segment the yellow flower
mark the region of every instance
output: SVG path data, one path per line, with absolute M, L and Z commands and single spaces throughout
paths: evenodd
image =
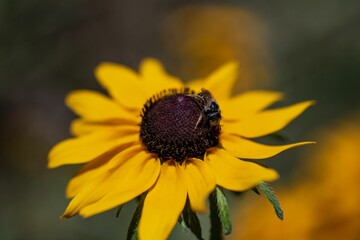
M 67 105 L 81 117 L 72 123 L 71 130 L 74 137 L 58 144 L 49 153 L 49 167 L 53 168 L 66 164 L 75 164 L 86 163 L 68 184 L 66 195 L 72 199 L 63 216 L 67 218 L 77 214 L 88 217 L 116 207 L 146 193 L 138 230 L 140 239 L 166 239 L 176 223 L 188 199 L 191 209 L 195 212 L 203 213 L 207 211 L 206 199 L 217 185 L 233 191 L 243 191 L 253 187 L 262 181 L 273 181 L 279 177 L 276 171 L 252 162 L 239 159 L 262 159 L 271 157 L 287 149 L 310 143 L 304 142 L 278 146 L 268 146 L 249 140 L 275 132 L 283 128 L 314 102 L 308 101 L 277 109 L 263 110 L 269 105 L 283 97 L 279 92 L 253 91 L 231 98 L 232 87 L 236 79 L 237 65 L 234 61 L 224 65 L 204 80 L 193 81 L 186 88 L 180 80 L 166 73 L 161 64 L 156 59 L 146 59 L 141 63 L 139 74 L 124 66 L 105 62 L 96 68 L 95 74 L 99 82 L 109 93 L 110 97 L 90 90 L 81 90 L 70 93 L 66 100 Z

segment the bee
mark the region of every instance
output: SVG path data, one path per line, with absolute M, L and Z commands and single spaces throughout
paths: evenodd
M 194 129 L 196 129 L 199 125 L 203 126 L 208 123 L 210 128 L 210 129 L 214 127 L 218 127 L 221 119 L 221 112 L 219 108 L 219 106 L 214 98 L 211 93 L 207 90 L 203 88 L 202 88 L 200 93 L 194 96 L 202 110 L 202 111 L 198 119 Z

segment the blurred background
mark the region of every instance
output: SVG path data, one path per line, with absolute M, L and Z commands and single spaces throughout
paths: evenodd
M 142 0 L 135 1 L 53 0 L 1 0 L 0 5 L 0 161 L 0 239 L 125 239 L 127 230 L 135 204 L 126 205 L 117 219 L 115 209 L 88 219 L 77 217 L 64 221 L 59 219 L 68 202 L 64 194 L 67 182 L 80 166 L 67 166 L 51 170 L 46 168 L 48 151 L 56 143 L 70 136 L 68 129 L 70 121 L 75 117 L 64 105 L 64 97 L 71 90 L 82 88 L 100 90 L 92 71 L 102 61 L 117 62 L 137 69 L 139 61 L 147 56 L 159 58 L 171 74 L 179 76 L 185 81 L 205 76 L 227 60 L 235 59 L 240 62 L 239 78 L 233 94 L 252 89 L 266 89 L 286 92 L 287 98 L 280 104 L 285 105 L 314 98 L 318 103 L 281 132 L 283 139 L 270 141 L 275 144 L 314 139 L 319 144 L 286 151 L 264 163 L 279 170 L 282 178 L 273 184 L 285 211 L 285 221 L 279 221 L 264 197 L 258 197 L 252 191 L 237 197 L 229 193 L 234 232 L 228 239 L 360 239 L 360 149 L 360 2 L 356 0 L 324 0 L 306 1 L 282 0 L 266 1 L 234 0 L 230 1 Z M 185 233 L 177 227 L 169 239 L 193 239 L 192 235 Z M 203 236 L 208 237 L 208 219 L 203 215 Z

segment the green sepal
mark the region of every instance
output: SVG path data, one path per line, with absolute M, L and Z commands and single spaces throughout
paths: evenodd
M 181 226 L 183 231 L 187 233 L 189 232 L 189 228 L 187 227 L 183 218 L 181 214 L 178 219 L 178 222 L 180 226 Z
M 217 186 L 215 190 L 216 192 L 216 197 L 217 201 L 218 213 L 220 220 L 222 224 L 223 231 L 225 235 L 229 235 L 231 233 L 232 229 L 232 225 L 230 213 L 226 197 L 222 191 L 221 191 Z
M 192 233 L 196 236 L 198 240 L 203 240 L 202 233 L 201 225 L 199 220 L 197 214 L 193 212 L 190 206 L 189 201 L 187 201 L 182 213 L 182 220 L 183 222 L 179 224 L 185 224 L 186 227 L 191 230 Z
M 132 236 L 130 240 L 138 240 L 138 236 L 137 229 Z
M 137 229 L 138 231 L 138 226 L 141 215 L 142 210 L 146 194 L 143 194 L 139 199 L 138 205 L 134 213 L 128 229 L 127 236 L 126 240 L 137 240 L 138 238 Z
M 254 191 L 257 195 L 261 195 L 260 194 L 259 190 L 255 187 L 254 187 L 250 190 Z
M 277 198 L 274 192 L 270 186 L 264 182 L 260 182 L 257 186 L 258 190 L 266 196 L 269 201 L 273 206 L 274 209 L 277 216 L 280 220 L 283 220 L 283 211 Z

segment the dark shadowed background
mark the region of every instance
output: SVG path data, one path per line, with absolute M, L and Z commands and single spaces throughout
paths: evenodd
M 284 91 L 287 95 L 286 104 L 315 98 L 316 104 L 282 132 L 288 142 L 304 140 L 316 140 L 316 132 L 330 128 L 346 115 L 359 110 L 360 100 L 360 2 L 356 0 L 327 0 L 305 1 L 284 0 L 264 1 L 228 1 L 142 0 L 138 1 L 50 0 L 1 0 L 0 5 L 0 109 L 1 113 L 0 152 L 0 239 L 124 239 L 135 204 L 126 205 L 119 218 L 115 218 L 116 209 L 88 219 L 77 217 L 65 221 L 58 219 L 68 202 L 64 195 L 66 184 L 80 166 L 67 166 L 52 170 L 47 169 L 47 153 L 54 144 L 70 136 L 68 129 L 69 123 L 76 116 L 64 106 L 64 98 L 69 91 L 81 88 L 100 89 L 93 75 L 93 70 L 101 61 L 111 61 L 137 68 L 140 60 L 146 57 L 155 57 L 160 59 L 171 73 L 182 77 L 184 81 L 205 76 L 226 60 L 235 59 L 240 61 L 241 71 L 234 93 L 256 88 Z M 273 185 L 280 185 L 292 177 L 303 163 L 303 155 L 314 150 L 317 146 L 308 146 L 283 153 L 266 162 L 278 170 L 283 178 Z M 177 227 L 170 239 L 188 239 L 192 237 Z M 231 206 L 241 205 L 241 197 L 232 197 Z M 208 224 L 204 216 L 204 235 L 207 236 Z

